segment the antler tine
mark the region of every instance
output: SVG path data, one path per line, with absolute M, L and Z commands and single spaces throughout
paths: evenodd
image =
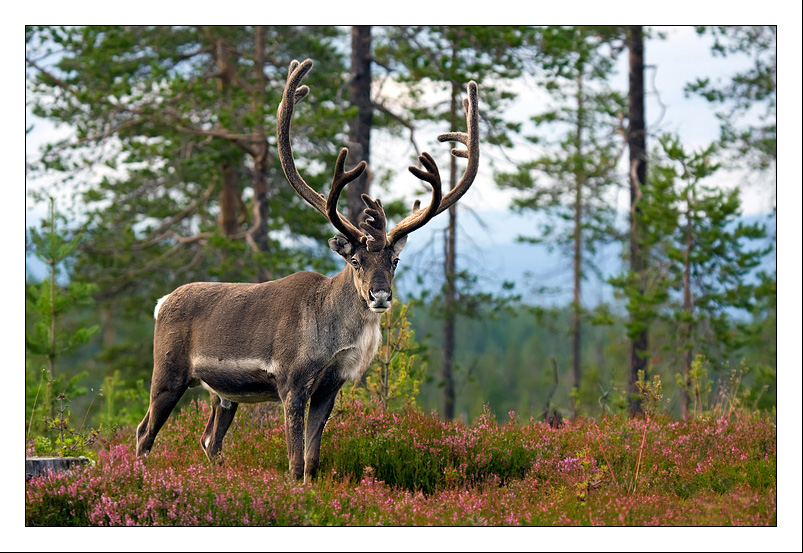
M 335 228 L 352 241 L 357 242 L 364 238 L 363 233 L 337 211 L 337 203 L 340 195 L 345 186 L 359 177 L 367 167 L 366 161 L 362 161 L 350 171 L 344 171 L 345 163 L 348 153 L 348 148 L 342 148 L 338 156 L 335 167 L 335 171 L 329 195 L 326 201 L 326 210 L 325 214 Z
M 426 170 L 426 172 L 412 165 L 408 168 L 411 173 L 420 179 L 429 183 L 432 188 L 432 195 L 430 203 L 426 210 L 421 211 L 418 199 L 414 204 L 413 213 L 396 225 L 388 234 L 388 243 L 393 243 L 402 237 L 420 228 L 439 212 L 439 207 L 442 202 L 442 185 L 437 165 L 430 154 L 424 152 L 419 156 L 419 160 Z
M 388 243 L 386 231 L 386 216 L 380 200 L 379 199 L 373 200 L 366 194 L 361 194 L 361 198 L 366 206 L 364 212 L 366 216 L 365 220 L 359 223 L 359 227 L 365 232 L 363 239 L 369 251 L 381 251 Z
M 465 150 L 452 149 L 450 153 L 456 157 L 467 158 L 468 163 L 463 176 L 457 185 L 448 193 L 444 196 L 435 215 L 439 214 L 449 208 L 464 195 L 475 179 L 479 164 L 479 139 L 478 124 L 479 120 L 478 107 L 478 87 L 474 81 L 470 81 L 467 86 L 468 96 L 463 101 L 464 110 L 466 114 L 467 128 L 468 133 L 456 132 L 444 133 L 437 137 L 440 142 L 458 142 L 467 146 Z
M 305 85 L 298 86 L 313 67 L 313 60 L 307 59 L 300 63 L 296 60 L 291 61 L 288 71 L 288 76 L 282 99 L 277 111 L 277 143 L 281 164 L 288 180 L 299 195 L 322 214 L 327 217 L 336 229 L 351 239 L 358 240 L 361 232 L 335 209 L 330 217 L 328 204 L 323 195 L 317 192 L 306 183 L 297 170 L 294 159 L 290 138 L 290 129 L 295 103 L 306 97 L 309 92 L 309 87 Z M 337 198 L 344 186 L 359 176 L 365 168 L 365 161 L 347 173 L 343 173 L 343 165 L 348 151 L 344 148 L 338 157 L 332 191 L 330 191 L 330 199 L 335 187 L 335 180 L 344 179 L 335 195 L 335 207 Z
M 309 93 L 309 88 L 305 85 L 299 88 L 299 84 L 313 66 L 313 62 L 308 59 L 301 64 L 296 60 L 292 61 L 289 67 L 287 82 L 283 93 L 283 97 L 277 111 L 277 144 L 281 163 L 287 179 L 294 188 L 303 198 L 325 216 L 325 207 L 322 195 L 314 191 L 303 179 L 298 172 L 294 160 L 290 139 L 290 127 L 296 101 L 303 99 Z

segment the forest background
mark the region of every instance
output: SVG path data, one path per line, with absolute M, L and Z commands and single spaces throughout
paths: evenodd
M 651 207 L 644 201 L 641 241 L 653 248 L 638 275 L 629 259 L 627 142 L 628 90 L 624 78 L 631 28 L 610 27 L 366 27 L 362 47 L 356 34 L 361 28 L 30 28 L 28 38 L 30 132 L 44 119 L 67 131 L 27 157 L 32 206 L 57 198 L 53 222 L 66 243 L 57 246 L 42 228 L 28 242 L 28 251 L 52 263 L 66 303 L 55 310 L 46 271 L 28 276 L 29 395 L 40 388 L 36 354 L 48 359 L 48 379 L 62 378 L 74 410 L 89 410 L 90 420 L 123 408 L 134 420 L 147 401 L 152 324 L 149 305 L 181 283 L 196 280 L 264 280 L 308 268 L 332 273 L 340 268 L 323 244 L 329 229 L 289 192 L 271 152 L 273 110 L 290 57 L 317 57 L 318 94 L 308 126 L 309 151 L 299 152 L 322 190 L 336 147 L 347 142 L 355 159 L 369 157 L 375 175 L 370 190 L 399 214 L 412 191 L 400 171 L 438 133 L 460 119 L 447 105 L 470 77 L 479 81 L 483 92 L 483 170 L 471 193 L 485 203 L 507 202 L 514 214 L 493 214 L 464 202 L 459 226 L 456 214 L 415 237 L 425 245 L 406 254 L 399 286 L 415 334 L 421 407 L 471 420 L 488 404 L 499 416 L 511 410 L 536 418 L 549 411 L 596 416 L 626 404 L 636 376 L 631 336 L 647 332 L 653 344 L 639 355 L 642 368 L 663 376 L 675 415 L 687 417 L 691 386 L 718 386 L 708 393 L 722 393 L 736 370 L 757 409 L 775 406 L 775 28 L 646 29 L 648 47 L 696 32 L 700 51 L 716 60 L 736 56 L 743 67 L 713 78 L 708 73 L 683 83 L 682 93 L 707 100 L 720 132 L 710 142 L 682 137 L 679 129 L 695 128 L 673 118 L 663 98 L 662 66 L 648 64 L 644 93 L 660 111 L 647 125 Z M 525 274 L 499 270 L 500 250 L 511 249 L 510 235 L 520 242 L 506 257 L 524 259 Z M 261 72 L 252 72 L 254 40 L 262 41 Z M 360 72 L 368 72 L 366 104 L 355 90 Z M 348 202 L 344 209 L 354 217 L 362 207 Z M 704 358 L 692 385 L 692 362 Z M 87 407 L 105 386 L 105 401 Z M 368 130 L 354 123 L 369 114 Z M 63 317 L 63 336 L 54 326 Z M 370 61 L 358 71 L 359 57 Z
M 580 356 L 583 370 L 580 384 L 573 393 L 571 369 L 572 361 L 572 318 L 577 309 L 564 296 L 544 295 L 553 292 L 532 285 L 543 280 L 543 273 L 528 281 L 523 279 L 511 287 L 504 284 L 504 279 L 482 279 L 489 273 L 496 273 L 494 266 L 473 273 L 461 272 L 461 301 L 472 308 L 469 312 L 456 314 L 459 338 L 456 343 L 454 379 L 457 387 L 455 416 L 472 419 L 486 402 L 500 416 L 512 408 L 524 416 L 540 417 L 545 409 L 553 408 L 569 416 L 576 410 L 581 414 L 595 416 L 608 409 L 623 408 L 626 401 L 628 357 L 628 303 L 626 287 L 623 283 L 615 296 L 612 286 L 605 302 L 584 297 L 582 323 L 585 347 Z M 88 414 L 90 424 L 95 425 L 103 418 L 102 411 L 110 406 L 115 411 L 107 421 L 139 418 L 144 410 L 142 390 L 147 388 L 150 366 L 148 351 L 152 329 L 152 313 L 149 307 L 154 299 L 170 291 L 173 286 L 185 281 L 215 278 L 236 280 L 249 271 L 254 271 L 260 260 L 258 255 L 249 255 L 249 261 L 243 262 L 237 255 L 248 251 L 244 246 L 227 251 L 232 245 L 214 241 L 226 235 L 217 224 L 215 209 L 210 207 L 206 224 L 211 234 L 205 244 L 221 248 L 214 255 L 207 249 L 203 255 L 230 256 L 231 264 L 223 269 L 207 269 L 206 278 L 190 278 L 177 273 L 159 283 L 162 291 L 154 294 L 137 285 L 136 293 L 120 302 L 119 312 L 105 313 L 106 323 L 97 316 L 104 312 L 97 290 L 88 290 L 94 304 L 76 307 L 63 316 L 64 328 L 72 333 L 98 325 L 99 331 L 89 336 L 86 344 L 58 358 L 59 375 L 65 383 L 72 379 L 70 400 L 73 413 Z M 745 367 L 747 371 L 742 382 L 749 395 L 744 400 L 760 409 L 771 410 L 777 406 L 775 375 L 777 370 L 776 333 L 777 315 L 774 292 L 762 298 L 768 302 L 740 312 L 738 305 L 727 311 L 728 318 L 727 335 L 736 334 L 735 329 L 745 332 L 731 350 L 706 352 L 708 376 L 712 384 L 726 384 L 732 367 Z M 775 158 L 766 166 L 767 160 L 759 159 L 757 165 L 737 169 L 732 156 L 734 144 L 727 145 L 727 121 L 723 120 L 724 133 L 705 141 L 681 138 L 677 122 L 667 115 L 659 125 L 649 129 L 647 141 L 651 150 L 651 168 L 674 163 L 689 167 L 696 153 L 705 152 L 709 142 L 716 142 L 718 160 L 723 165 L 713 177 L 704 173 L 709 169 L 703 166 L 701 180 L 717 181 L 713 188 L 719 188 L 724 181 L 726 189 L 741 188 L 743 197 L 754 193 L 753 200 L 742 200 L 738 206 L 744 211 L 756 205 L 755 198 L 775 197 Z M 404 205 L 408 205 L 414 183 L 403 185 L 391 176 L 400 173 L 413 157 L 414 147 L 409 139 L 410 128 L 404 125 L 411 121 L 416 125 L 415 136 L 421 143 L 421 149 L 435 151 L 431 138 L 446 127 L 425 125 L 424 118 L 438 116 L 416 111 L 419 106 L 405 106 L 401 101 L 397 107 L 404 108 L 402 114 L 381 112 L 374 117 L 387 128 L 375 127 L 371 163 L 379 178 L 372 183 L 372 195 L 404 198 Z M 418 402 L 424 408 L 443 409 L 442 340 L 439 334 L 443 326 L 444 313 L 433 299 L 441 293 L 440 283 L 431 275 L 421 279 L 428 285 L 420 285 L 414 271 L 409 269 L 399 281 L 409 287 L 408 299 L 413 295 L 416 300 L 409 314 L 415 334 L 416 350 L 427 361 Z M 678 347 L 667 339 L 685 320 L 674 315 L 682 312 L 682 285 L 678 292 L 654 311 L 655 315 L 650 327 L 651 345 L 651 374 L 660 374 L 672 400 L 669 410 L 679 417 L 682 382 L 676 382 L 676 374 L 682 374 L 683 354 L 690 349 L 695 352 L 704 350 L 705 337 L 696 338 L 691 348 Z M 65 238 L 70 239 L 78 229 L 83 232 L 70 263 L 64 266 L 63 284 L 69 282 L 90 282 L 103 287 L 97 273 L 80 276 L 81 256 L 87 254 L 92 237 L 91 225 L 83 226 L 85 211 L 70 188 L 70 193 L 58 198 L 56 207 L 66 218 L 62 227 Z M 302 213 L 307 207 L 301 205 L 295 217 L 312 241 L 302 242 L 299 253 L 288 247 L 287 256 L 279 265 L 285 272 L 306 266 L 309 252 L 319 257 L 313 266 L 332 273 L 336 263 L 321 246 L 322 239 L 332 233 L 322 222 L 312 220 L 314 213 L 307 217 Z M 322 174 L 318 181 L 323 192 L 328 178 L 327 161 L 341 144 L 346 143 L 349 108 L 344 102 L 340 113 L 326 112 L 329 121 L 333 121 L 331 129 L 320 129 L 313 123 L 307 124 L 321 133 L 311 141 L 308 159 L 313 160 L 320 155 Z M 774 251 L 777 235 L 775 228 L 775 204 L 772 200 L 769 211 L 761 208 L 750 214 L 760 217 L 731 219 L 766 226 L 760 242 L 763 246 L 769 242 L 773 248 L 744 282 L 753 285 L 765 284 L 774 291 L 775 270 Z M 545 107 L 560 103 L 553 97 L 544 96 L 544 104 L 528 104 L 529 113 L 519 119 L 523 132 L 517 133 L 509 125 L 505 130 L 510 136 L 497 135 L 496 141 L 528 147 L 532 150 L 516 156 L 516 167 L 539 157 L 543 150 L 535 148 L 526 136 L 538 133 L 530 125 L 530 116 L 540 117 L 539 124 L 554 123 L 554 116 L 544 115 Z M 472 194 L 482 185 L 491 188 L 514 172 L 502 153 L 483 142 L 483 161 L 495 160 L 494 170 L 485 170 L 485 184 L 475 184 Z M 430 235 L 412 237 L 411 245 L 417 240 L 431 245 L 429 250 L 412 251 L 421 258 L 411 264 L 421 266 L 441 265 L 443 245 L 432 242 L 444 233 L 445 222 L 428 230 Z M 526 211 L 530 206 L 520 205 L 522 217 L 519 221 L 533 229 L 515 233 L 540 237 L 549 210 L 560 210 L 559 206 L 536 206 L 542 213 Z M 462 238 L 458 233 L 458 266 L 461 270 L 479 266 L 473 261 L 486 255 L 480 246 L 473 253 L 469 245 L 477 233 L 469 229 Z M 603 290 L 609 277 L 625 273 L 627 256 L 623 261 L 613 264 L 614 270 L 584 273 L 583 280 L 592 290 L 595 282 L 600 282 L 598 290 Z M 693 91 L 694 82 L 682 83 L 690 95 L 699 94 L 712 98 L 711 111 L 721 113 L 726 119 L 734 104 L 717 103 L 717 92 L 702 85 Z M 617 259 L 626 248 L 626 235 L 619 219 L 619 235 L 612 233 L 601 249 L 610 260 L 612 250 Z M 36 357 L 26 350 L 26 367 L 30 376 L 26 380 L 26 397 L 37 381 L 45 356 Z M 42 273 L 28 273 L 28 262 L 35 246 L 26 239 L 26 288 L 41 287 Z M 38 215 L 26 221 L 26 225 L 41 228 L 48 192 L 39 194 L 37 206 Z M 347 50 L 349 27 L 343 27 L 341 37 L 331 37 L 333 43 L 341 40 L 343 59 L 331 62 L 347 73 L 345 54 Z M 569 267 L 568 274 L 571 279 L 571 255 L 561 255 L 560 241 L 555 240 L 552 261 L 557 272 L 561 261 Z M 626 195 L 627 173 L 617 166 L 611 184 L 619 190 L 619 197 Z M 518 192 L 507 195 L 507 201 L 511 204 L 526 193 L 521 184 L 522 175 L 512 175 L 507 179 Z M 26 181 L 33 179 L 33 167 L 37 155 L 33 148 L 26 151 Z M 32 305 L 26 305 L 26 338 L 37 317 Z M 326 94 L 324 70 L 318 65 L 316 70 L 322 80 L 313 86 L 313 93 Z M 653 35 L 646 43 L 646 58 L 649 64 L 650 46 L 673 39 L 669 31 L 665 40 Z M 130 241 L 147 236 L 150 230 L 145 223 L 131 233 Z M 537 246 L 521 244 L 533 249 L 532 259 L 539 263 L 547 257 Z M 701 38 L 714 36 L 710 30 L 701 35 L 700 56 L 709 55 L 708 45 Z M 498 126 L 517 121 L 506 120 L 506 110 L 500 109 Z M 225 182 L 223 164 L 219 164 L 217 172 L 218 186 Z M 560 138 L 557 131 L 547 131 L 541 142 Z M 626 96 L 626 84 L 619 70 L 619 94 Z M 658 236 L 664 245 L 671 240 L 665 226 L 657 225 L 666 233 Z M 714 326 L 709 319 L 700 325 L 703 331 L 715 332 Z M 296 221 L 278 223 L 297 233 Z M 471 219 L 468 209 L 471 205 L 467 202 L 463 219 L 466 227 Z M 557 388 L 552 392 L 555 365 L 559 375 Z M 663 189 L 669 191 L 671 178 L 664 175 Z M 679 183 L 682 172 L 677 171 L 674 182 L 679 190 L 683 188 Z M 683 149 L 673 149 L 673 139 L 680 139 Z M 221 198 L 216 191 L 210 196 L 212 205 Z M 536 75 L 530 75 L 532 88 L 538 89 Z M 763 270 L 770 281 L 758 278 L 758 270 Z M 291 54 L 284 63 L 292 57 L 304 58 L 308 53 Z M 662 85 L 656 92 L 665 98 L 667 91 Z M 97 393 L 105 386 L 107 395 L 98 399 Z M 725 76 L 718 84 L 724 88 L 729 84 Z M 284 74 L 280 63 L 276 64 L 277 75 Z M 273 236 L 277 243 L 281 241 L 281 230 Z M 760 120 L 748 118 L 748 126 L 756 124 Z M 270 125 L 265 125 L 267 138 L 270 143 Z M 392 148 L 391 144 L 404 144 L 401 150 Z M 496 195 L 487 192 L 482 195 L 483 200 Z M 481 82 L 481 102 L 488 102 L 483 96 L 484 89 Z M 540 168 L 533 163 L 532 172 L 536 175 Z M 26 425 L 30 419 L 30 410 L 26 408 Z M 386 75 L 382 70 L 382 77 L 391 80 L 389 69 Z M 89 187 L 98 184 L 83 181 L 83 185 Z M 799 328 L 799 309 L 794 318 Z M 265 108 L 267 118 L 271 116 L 272 109 Z M 280 87 L 275 87 L 268 94 L 276 94 Z M 712 54 L 712 59 L 722 61 L 728 56 L 718 58 Z M 666 258 L 671 258 L 670 249 L 665 249 Z M 617 127 L 614 122 L 611 128 L 615 135 Z M 499 236 L 493 231 L 486 231 L 488 235 Z M 649 34 L 661 29 L 646 29 Z M 794 232 L 799 236 L 799 221 Z M 751 297 L 762 299 L 760 295 L 752 293 Z M 493 221 L 490 228 L 500 228 Z M 666 114 L 673 113 L 671 104 Z M 743 150 L 741 154 L 743 160 L 747 158 Z M 417 122 L 411 114 L 422 119 Z M 649 114 L 649 122 L 656 120 Z M 407 193 L 399 193 L 405 186 Z M 626 57 L 626 51 L 617 54 Z M 671 271 L 662 274 L 668 278 Z M 731 58 L 739 53 L 730 52 Z M 759 184 L 745 185 L 748 181 Z M 128 262 L 141 263 L 142 259 Z M 248 185 L 240 182 L 244 190 Z M 213 159 L 208 164 L 221 161 Z M 126 224 L 133 226 L 133 219 Z M 165 246 L 162 252 L 173 246 Z M 60 191 L 69 189 L 59 186 Z M 708 392 L 712 397 L 715 389 Z M 519 295 L 526 297 L 521 302 Z M 741 342 L 744 337 L 752 338 Z

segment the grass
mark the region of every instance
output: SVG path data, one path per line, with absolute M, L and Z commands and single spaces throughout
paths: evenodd
M 748 414 L 728 419 L 702 418 L 684 424 L 663 418 L 627 420 L 614 417 L 570 422 L 558 430 L 538 421 L 520 422 L 513 415 L 502 425 L 486 413 L 469 425 L 444 421 L 417 411 L 394 413 L 357 403 L 330 421 L 324 433 L 320 478 L 308 485 L 289 479 L 282 417 L 266 406 L 242 407 L 224 443 L 225 463 L 217 468 L 209 465 L 198 443 L 210 406 L 201 400 L 173 415 L 158 437 L 151 455 L 144 461 L 135 457 L 132 428 L 121 429 L 96 441 L 96 464 L 68 474 L 52 474 L 30 480 L 26 486 L 26 526 L 166 525 L 179 526 L 312 525 L 405 526 L 512 525 L 762 526 L 776 524 L 776 426 L 770 417 Z

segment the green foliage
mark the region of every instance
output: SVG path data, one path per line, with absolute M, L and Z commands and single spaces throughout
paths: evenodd
M 83 238 L 83 232 L 78 232 L 71 235 L 59 228 L 65 221 L 64 217 L 56 212 L 54 199 L 50 197 L 50 217 L 42 223 L 43 230 L 39 231 L 34 227 L 29 228 L 34 255 L 49 267 L 49 276 L 37 286 L 26 283 L 26 306 L 32 310 L 36 317 L 33 327 L 26 334 L 26 350 L 30 355 L 44 356 L 48 363 L 51 377 L 55 377 L 55 363 L 57 358 L 66 353 L 71 352 L 87 342 L 100 328 L 96 325 L 85 328 L 79 328 L 69 332 L 62 329 L 58 323 L 65 313 L 81 305 L 89 305 L 93 303 L 92 294 L 98 289 L 94 284 L 71 279 L 67 287 L 59 285 L 60 275 L 63 271 L 63 263 L 74 255 L 76 249 Z
M 661 378 L 659 374 L 654 374 L 652 383 L 645 381 L 645 372 L 639 369 L 636 385 L 638 391 L 641 397 L 640 399 L 642 408 L 647 416 L 654 417 L 663 411 L 661 403 L 664 397 L 662 387 Z
M 720 140 L 722 144 L 731 148 L 731 160 L 738 165 L 761 171 L 773 170 L 777 157 L 777 129 L 776 125 L 777 89 L 777 26 L 698 26 L 696 32 L 714 37 L 712 54 L 723 57 L 744 54 L 750 57 L 752 64 L 747 70 L 734 74 L 727 83 L 714 82 L 708 77 L 701 77 L 686 86 L 686 95 L 696 94 L 723 108 L 717 113 L 720 122 Z
M 83 237 L 82 232 L 72 233 L 61 230 L 65 218 L 56 212 L 54 199 L 50 198 L 49 218 L 42 223 L 42 232 L 33 227 L 29 228 L 34 254 L 49 267 L 49 276 L 38 285 L 26 282 L 26 313 L 31 314 L 31 321 L 26 323 L 26 382 L 38 380 L 33 375 L 39 374 L 36 363 L 43 359 L 42 375 L 46 383 L 44 396 L 41 404 L 46 415 L 53 416 L 53 405 L 57 395 L 67 394 L 71 397 L 86 392 L 76 384 L 79 376 L 69 377 L 56 370 L 57 360 L 85 345 L 99 329 L 98 325 L 85 326 L 69 329 L 64 324 L 65 316 L 79 306 L 93 304 L 92 294 L 98 289 L 94 284 L 71 279 L 65 287 L 59 283 L 64 263 L 72 258 Z M 41 387 L 41 382 L 33 399 L 26 393 L 26 418 L 29 434 L 32 427 L 39 427 L 35 411 Z
M 45 432 L 34 439 L 34 450 L 36 455 L 43 456 L 88 456 L 94 459 L 95 453 L 90 448 L 99 435 L 99 429 L 84 428 L 86 417 L 77 431 L 73 426 L 70 410 L 66 402 L 67 395 L 63 392 L 58 394 L 57 399 L 58 406 L 54 417 L 45 417 Z
M 746 324 L 744 315 L 773 305 L 771 276 L 754 273 L 761 260 L 774 249 L 766 243 L 765 226 L 759 223 L 747 224 L 739 220 L 741 210 L 738 189 L 726 191 L 716 182 L 720 165 L 715 162 L 716 145 L 690 151 L 682 145 L 677 137 L 666 135 L 660 138 L 660 156 L 652 161 L 648 185 L 651 193 L 643 195 L 639 205 L 643 244 L 648 252 L 649 264 L 642 275 L 626 273 L 610 281 L 625 299 L 632 316 L 628 324 L 628 335 L 633 336 L 657 321 L 664 321 L 673 340 L 654 345 L 647 354 L 654 358 L 661 358 L 667 367 L 684 363 L 687 377 L 693 355 L 702 354 L 720 364 L 741 354 L 756 336 L 756 329 Z M 687 382 L 680 387 L 681 391 L 690 389 Z
M 424 93 L 432 90 L 445 91 L 453 98 L 464 91 L 465 85 L 471 80 L 477 82 L 481 89 L 482 116 L 480 120 L 483 144 L 512 145 L 511 136 L 519 128 L 514 124 L 507 124 L 501 116 L 503 109 L 516 97 L 507 84 L 521 75 L 527 48 L 533 42 L 533 29 L 525 26 L 395 26 L 384 28 L 376 39 L 374 56 L 381 66 L 393 70 L 395 78 L 407 85 L 410 98 L 406 108 L 412 121 L 418 122 L 426 120 L 438 121 L 448 125 L 447 131 L 453 131 L 455 124 L 462 124 L 464 117 L 458 101 L 427 105 L 423 100 Z
M 106 377 L 103 382 L 102 395 L 104 399 L 103 409 L 100 415 L 101 425 L 108 429 L 114 429 L 118 427 L 134 427 L 138 425 L 149 404 L 149 394 L 142 378 L 132 385 L 124 381 L 119 370 L 115 370 L 113 374 Z
M 441 489 L 478 485 L 487 480 L 503 483 L 513 478 L 522 477 L 532 465 L 536 452 L 528 445 L 525 432 L 516 432 L 514 424 L 504 427 L 498 426 L 490 410 L 486 410 L 470 428 L 459 422 L 442 422 L 417 410 L 407 410 L 399 416 L 367 407 L 362 414 L 371 424 L 374 431 L 366 433 L 347 426 L 337 419 L 333 420 L 338 429 L 327 434 L 332 437 L 322 443 L 322 471 L 334 470 L 338 474 L 357 479 L 375 477 L 394 487 L 428 494 Z
M 703 355 L 697 355 L 691 365 L 687 387 L 689 395 L 693 400 L 691 416 L 696 417 L 711 417 L 719 419 L 729 419 L 749 416 L 753 413 L 761 411 L 759 407 L 763 395 L 775 381 L 775 371 L 759 370 L 759 377 L 753 379 L 752 385 L 747 385 L 752 369 L 743 363 L 737 368 L 730 368 L 726 365 L 718 378 L 714 381 L 709 373 L 710 363 Z M 679 386 L 684 386 L 682 375 L 675 374 Z M 770 410 L 764 407 L 765 412 Z
M 314 57 L 317 66 L 308 79 L 314 101 L 305 102 L 293 124 L 305 138 L 293 145 L 300 169 L 312 187 L 323 191 L 337 152 L 335 138 L 345 130 L 346 107 L 340 94 L 345 56 L 332 45 L 343 32 L 335 28 L 220 26 L 93 26 L 71 27 L 34 26 L 26 29 L 27 85 L 32 97 L 31 109 L 37 116 L 76 127 L 76 134 L 45 147 L 40 158 L 31 162 L 31 178 L 53 171 L 68 184 L 79 171 L 103 166 L 102 178 L 89 178 L 78 187 L 73 201 L 88 220 L 81 254 L 75 263 L 76 274 L 99 285 L 102 302 L 132 312 L 189 280 L 255 281 L 310 267 L 332 270 L 333 263 L 323 240 L 331 234 L 325 219 L 309 207 L 288 185 L 274 152 L 275 118 L 291 58 Z M 232 201 L 225 229 L 222 222 L 224 197 Z M 43 184 L 30 192 L 38 198 L 49 192 Z M 315 240 L 313 261 L 305 240 Z M 270 44 L 283 45 L 275 56 Z

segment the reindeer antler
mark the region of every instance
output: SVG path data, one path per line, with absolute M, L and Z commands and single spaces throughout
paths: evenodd
M 456 157 L 467 158 L 468 164 L 460 181 L 450 192 L 442 196 L 440 176 L 435 161 L 428 153 L 424 152 L 418 159 L 427 171 L 411 166 L 409 170 L 418 178 L 427 182 L 432 186 L 432 198 L 429 206 L 425 211 L 419 210 L 420 202 L 416 200 L 412 213 L 393 228 L 388 234 L 389 244 L 426 224 L 431 218 L 446 210 L 458 201 L 466 192 L 472 184 L 476 176 L 479 164 L 478 99 L 478 87 L 474 81 L 470 81 L 467 86 L 468 96 L 463 101 L 467 124 L 467 133 L 457 132 L 444 133 L 437 137 L 440 142 L 459 142 L 467 146 L 466 150 L 451 149 L 451 154 Z
M 380 199 L 372 200 L 367 194 L 361 194 L 361 198 L 367 207 L 364 211 L 366 217 L 364 221 L 359 223 L 359 227 L 366 233 L 363 239 L 369 251 L 380 251 L 385 248 L 389 242 L 386 232 L 386 217 Z
M 290 129 L 295 103 L 307 96 L 310 87 L 299 84 L 312 68 L 313 62 L 308 59 L 301 63 L 294 59 L 290 64 L 287 81 L 277 116 L 277 142 L 280 160 L 287 179 L 300 196 L 328 219 L 334 227 L 352 242 L 363 242 L 371 251 L 378 251 L 424 225 L 433 217 L 449 208 L 461 198 L 472 184 L 477 174 L 479 161 L 478 104 L 478 86 L 473 80 L 467 84 L 468 96 L 463 101 L 467 124 L 467 133 L 452 132 L 439 135 L 438 140 L 442 142 L 458 142 L 467 146 L 465 150 L 452 149 L 451 154 L 456 157 L 467 158 L 468 164 L 458 184 L 444 197 L 439 173 L 436 163 L 430 154 L 423 152 L 418 158 L 424 170 L 413 166 L 409 167 L 411 173 L 432 186 L 432 196 L 429 206 L 424 210 L 419 209 L 420 202 L 416 200 L 413 212 L 394 227 L 390 232 L 385 232 L 386 218 L 380 201 L 361 195 L 367 207 L 364 211 L 369 218 L 357 227 L 337 211 L 337 202 L 341 192 L 346 185 L 359 177 L 367 168 L 366 161 L 361 161 L 353 170 L 345 171 L 345 162 L 348 152 L 347 148 L 341 149 L 337 159 L 332 185 L 328 198 L 312 189 L 303 179 L 296 168 L 290 141 Z
M 460 199 L 466 193 L 473 182 L 480 164 L 480 157 L 479 108 L 477 94 L 477 83 L 470 81 L 466 87 L 469 96 L 463 99 L 463 109 L 466 113 L 466 129 L 469 133 L 457 132 L 449 132 L 438 136 L 438 142 L 459 142 L 466 145 L 466 150 L 452 149 L 452 155 L 456 157 L 463 157 L 468 159 L 468 164 L 462 178 L 457 184 L 443 199 L 436 215 L 448 209 Z
M 466 150 L 451 149 L 451 154 L 456 157 L 467 158 L 468 162 L 462 178 L 456 186 L 444 197 L 435 215 L 445 211 L 455 203 L 464 195 L 475 179 L 478 170 L 479 160 L 479 140 L 478 123 L 479 119 L 478 108 L 478 86 L 474 81 L 470 81 L 467 86 L 467 97 L 463 101 L 463 105 L 466 116 L 467 126 L 467 133 L 457 132 L 444 133 L 437 137 L 440 142 L 458 142 L 467 146 Z
M 442 185 L 437 165 L 429 153 L 424 152 L 419 156 L 419 160 L 426 170 L 425 172 L 414 166 L 407 167 L 409 171 L 418 178 L 429 183 L 432 188 L 432 197 L 428 207 L 425 211 L 419 210 L 420 202 L 416 200 L 413 213 L 395 226 L 388 234 L 388 242 L 392 244 L 402 237 L 425 225 L 431 218 L 435 216 L 442 201 Z
M 342 148 L 336 161 L 335 171 L 329 195 L 326 204 L 326 215 L 334 227 L 338 230 L 345 236 L 355 242 L 364 238 L 362 234 L 359 230 L 337 211 L 337 204 L 340 194 L 346 185 L 359 177 L 367 167 L 366 161 L 362 161 L 354 168 L 346 173 L 344 169 L 348 152 L 348 148 Z
M 293 155 L 290 138 L 290 129 L 295 103 L 303 99 L 309 92 L 309 86 L 299 84 L 312 68 L 313 62 L 309 58 L 301 63 L 294 59 L 290 64 L 287 81 L 277 115 L 277 143 L 281 164 L 289 182 L 301 197 L 326 217 L 336 229 L 353 242 L 359 241 L 363 234 L 336 209 L 338 196 L 345 186 L 360 176 L 367 166 L 364 160 L 349 172 L 344 171 L 345 160 L 348 153 L 347 147 L 342 149 L 337 159 L 331 191 L 327 200 L 307 184 L 297 170 Z

